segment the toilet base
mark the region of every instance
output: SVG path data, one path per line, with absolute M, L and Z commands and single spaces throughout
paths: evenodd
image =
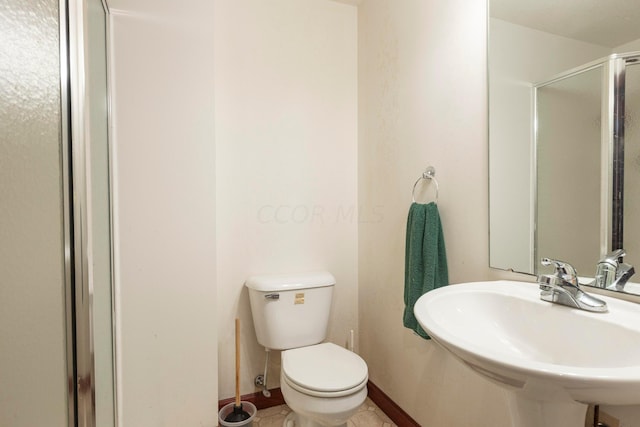
M 331 343 L 326 343 L 310 347 L 285 351 L 282 355 L 283 360 L 280 378 L 281 392 L 286 403 L 294 414 L 287 418 L 283 425 L 287 427 L 346 427 L 348 419 L 356 413 L 367 397 L 367 370 L 365 362 L 358 356 Z M 340 390 L 333 392 L 302 388 L 302 386 L 289 379 L 286 374 L 286 363 L 291 360 L 290 352 L 297 352 L 304 350 L 308 353 L 318 350 L 322 354 L 326 353 L 327 359 L 346 359 L 357 362 L 358 371 L 363 376 L 360 383 L 354 382 L 353 388 Z M 314 370 L 313 364 L 306 368 Z M 325 366 L 325 370 L 331 370 L 329 366 Z M 306 354 L 309 358 L 313 359 L 310 354 Z
M 283 423 L 283 427 L 326 427 L 321 424 L 311 419 L 305 418 L 294 412 L 288 414 Z M 348 425 L 345 423 L 335 427 L 345 427 Z
M 288 427 L 345 427 L 349 418 L 356 413 L 367 397 L 367 390 L 366 386 L 350 395 L 333 398 L 322 398 L 306 395 L 299 392 L 291 387 L 283 376 L 281 376 L 281 388 L 284 399 L 286 403 L 293 412 L 287 417 L 283 426 Z

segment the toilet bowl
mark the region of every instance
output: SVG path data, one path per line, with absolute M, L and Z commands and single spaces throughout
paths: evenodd
M 293 412 L 285 420 L 284 427 L 301 427 L 344 426 L 349 418 L 355 413 L 366 398 L 368 374 L 366 363 L 358 355 L 332 343 L 325 343 L 282 352 L 282 367 L 280 381 L 281 389 L 284 399 Z

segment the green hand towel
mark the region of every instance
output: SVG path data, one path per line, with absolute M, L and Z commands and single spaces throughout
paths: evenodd
M 404 297 L 405 307 L 403 321 L 404 326 L 415 331 L 420 336 L 426 339 L 431 339 L 418 323 L 413 311 L 415 303 L 420 296 L 429 291 L 448 284 L 448 271 L 443 232 L 437 205 L 432 202 L 428 204 L 421 204 L 413 203 L 410 208 L 408 217 L 406 237 L 405 270 L 405 280 Z

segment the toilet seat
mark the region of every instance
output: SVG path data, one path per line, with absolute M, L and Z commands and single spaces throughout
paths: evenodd
M 367 365 L 361 357 L 354 353 L 332 343 L 323 343 L 316 345 L 287 350 L 282 353 L 282 377 L 292 388 L 307 395 L 321 397 L 336 397 L 345 396 L 356 392 L 365 387 L 368 380 L 368 372 Z

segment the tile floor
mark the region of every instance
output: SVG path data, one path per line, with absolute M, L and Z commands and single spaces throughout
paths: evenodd
M 368 397 L 356 413 L 348 422 L 347 427 L 397 427 Z M 287 405 L 281 405 L 258 411 L 253 421 L 253 427 L 281 427 L 285 418 L 290 411 Z

